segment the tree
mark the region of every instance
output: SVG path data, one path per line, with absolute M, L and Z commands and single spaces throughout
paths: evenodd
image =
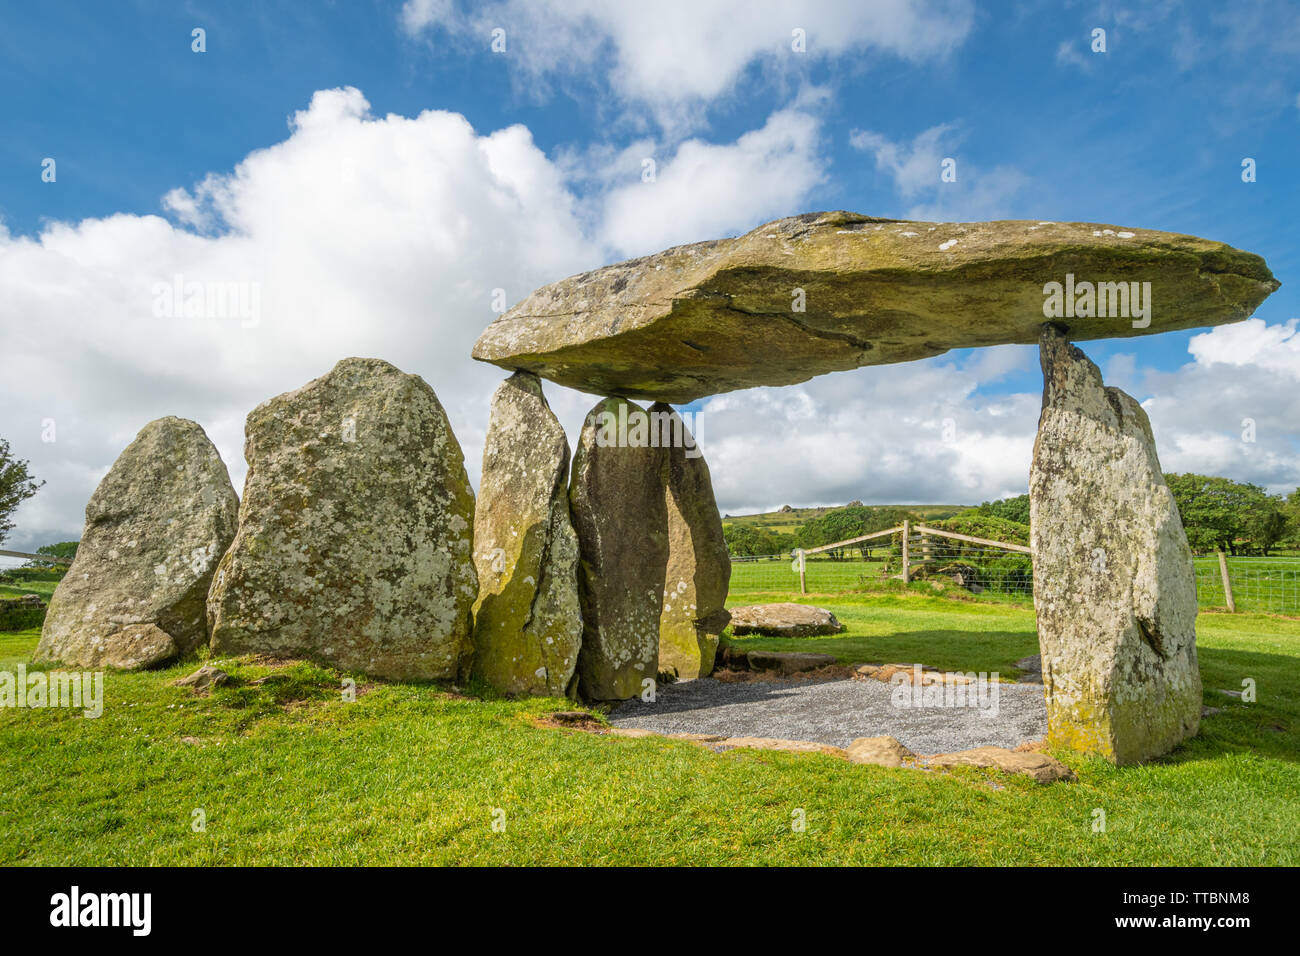
M 1166 482 L 1174 496 L 1189 543 L 1197 551 L 1220 549 L 1235 555 L 1243 544 L 1260 550 L 1265 556 L 1286 532 L 1288 514 L 1280 496 L 1271 496 L 1259 485 L 1236 482 L 1227 478 L 1186 473 L 1165 475 Z
M 995 502 L 984 502 L 976 509 L 979 513 L 1001 519 L 1026 525 L 1030 524 L 1030 503 L 1028 494 L 1023 494 L 1018 496 L 1006 498 Z
M 28 462 L 14 458 L 11 453 L 9 443 L 0 438 L 0 542 L 4 541 L 12 527 L 11 515 L 23 501 L 35 494 L 45 482 L 35 480 L 28 470 Z
M 1252 495 L 1244 527 L 1245 534 L 1252 545 L 1260 550 L 1263 556 L 1268 557 L 1270 551 L 1286 533 L 1289 523 L 1285 500 L 1280 496 L 1268 496 L 1261 488 L 1257 488 L 1259 494 Z M 1246 486 L 1254 489 L 1258 486 Z
M 794 543 L 799 547 L 809 549 L 887 529 L 901 524 L 904 519 L 917 520 L 910 512 L 903 508 L 854 506 L 831 510 L 807 522 L 797 530 Z
M 935 528 L 960 534 L 1027 546 L 1030 542 L 1030 528 L 1027 522 L 1023 523 L 1010 520 L 986 513 L 982 509 L 977 508 L 951 518 L 933 522 Z
M 794 546 L 792 535 L 779 533 L 767 528 L 757 528 L 746 525 L 724 524 L 723 531 L 729 553 L 734 556 L 768 556 L 788 553 Z
M 36 549 L 36 553 L 70 561 L 75 558 L 79 541 L 68 541 L 42 545 Z M 28 562 L 28 567 L 44 568 L 67 567 L 62 562 L 48 562 L 34 559 Z
M 1285 533 L 1291 536 L 1293 546 L 1300 545 L 1300 488 L 1296 488 L 1286 499 L 1282 507 L 1287 521 L 1287 529 Z

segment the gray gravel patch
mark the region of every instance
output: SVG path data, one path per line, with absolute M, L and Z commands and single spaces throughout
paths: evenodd
M 623 702 L 608 715 L 613 726 L 643 729 L 662 734 L 698 733 L 781 738 L 817 742 L 843 747 L 856 738 L 889 735 L 920 755 L 952 752 L 988 745 L 1010 748 L 1045 737 L 1048 723 L 1041 683 L 1000 683 L 996 707 L 893 706 L 893 686 L 876 680 L 837 679 L 821 681 L 724 682 L 707 678 L 660 686 L 653 704 L 636 699 Z

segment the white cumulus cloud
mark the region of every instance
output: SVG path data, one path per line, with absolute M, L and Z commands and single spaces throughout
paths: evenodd
M 531 81 L 599 74 L 623 102 L 642 105 L 665 126 L 678 126 L 686 115 L 718 98 L 733 94 L 745 71 L 759 63 L 775 73 L 804 70 L 806 63 L 853 53 L 885 54 L 914 61 L 942 57 L 960 45 L 972 28 L 974 13 L 970 0 L 822 0 L 814 5 L 792 0 L 659 0 L 649 3 L 596 0 L 505 0 L 473 4 L 454 4 L 449 0 L 408 0 L 400 13 L 401 28 L 414 37 L 438 32 L 488 47 L 494 30 L 505 30 L 505 61 Z M 804 52 L 794 50 L 801 32 Z

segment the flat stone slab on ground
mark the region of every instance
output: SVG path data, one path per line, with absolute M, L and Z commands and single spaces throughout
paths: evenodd
M 871 680 L 736 682 L 702 679 L 659 686 L 654 703 L 635 698 L 615 706 L 607 718 L 613 727 L 650 730 L 664 735 L 685 733 L 801 740 L 847 749 L 857 738 L 890 736 L 918 755 L 948 753 L 984 746 L 1011 748 L 1043 738 L 1047 734 L 1046 709 L 1041 685 L 1001 683 L 997 716 L 983 716 L 975 708 L 894 708 L 891 685 Z
M 776 671 L 782 674 L 791 674 L 813 670 L 835 664 L 837 659 L 832 655 L 807 652 L 783 652 L 750 650 L 746 655 L 749 666 L 752 670 L 767 671 Z
M 967 766 L 995 768 L 1008 773 L 1019 773 L 1031 777 L 1035 782 L 1045 784 L 1060 780 L 1073 781 L 1077 776 L 1067 767 L 1048 755 L 1031 752 L 1018 752 L 994 746 L 985 746 L 958 752 L 942 754 L 926 760 L 930 767 L 944 767 Z
M 735 607 L 731 609 L 731 628 L 735 635 L 755 634 L 789 637 L 839 634 L 846 629 L 829 610 L 813 606 L 786 602 Z

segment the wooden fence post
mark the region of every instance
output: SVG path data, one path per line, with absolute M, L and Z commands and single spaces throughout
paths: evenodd
M 1224 550 L 1218 549 L 1218 557 L 1223 587 L 1225 594 L 1225 599 L 1227 608 L 1230 613 L 1236 613 L 1235 602 L 1232 590 L 1226 556 Z
M 905 584 L 910 583 L 909 552 L 909 546 L 910 524 L 909 520 L 904 519 L 902 527 L 902 578 Z

